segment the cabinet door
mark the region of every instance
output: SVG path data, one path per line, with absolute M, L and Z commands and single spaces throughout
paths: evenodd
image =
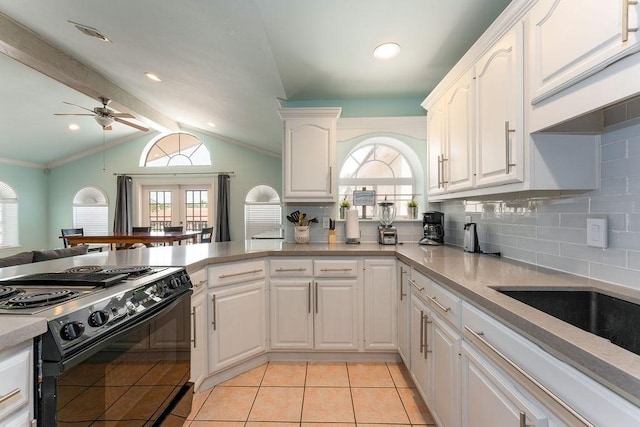
M 416 296 L 414 294 L 411 298 L 411 311 L 410 315 L 411 329 L 410 351 L 411 365 L 410 371 L 415 383 L 425 400 L 429 401 L 431 396 L 430 390 L 428 386 L 430 382 L 428 369 L 430 349 L 428 343 L 430 329 L 432 324 L 429 317 L 430 313 L 427 308 L 426 304 Z
M 524 139 L 523 118 L 523 74 L 522 23 L 518 23 L 475 64 L 476 82 L 476 107 L 475 111 L 476 133 L 476 186 L 486 186 L 523 181 L 523 143 Z
M 358 350 L 358 316 L 357 279 L 336 279 L 334 280 L 316 280 L 314 285 L 315 293 L 314 309 L 315 313 L 314 325 L 315 337 L 315 349 L 344 350 Z
M 637 27 L 640 5 L 628 1 L 576 0 L 540 0 L 529 13 L 529 32 L 528 36 L 532 69 L 530 78 L 532 103 L 536 103 L 603 69 L 608 65 L 640 49 L 638 32 L 628 32 L 628 28 Z
M 398 301 L 398 296 L 396 277 L 396 267 L 394 259 L 373 259 L 364 261 L 364 284 L 363 288 L 364 296 L 364 350 L 397 350 L 398 315 L 397 311 Z
M 398 260 L 399 293 L 398 291 L 398 351 L 406 366 L 410 368 L 411 364 L 410 355 L 410 325 L 409 321 L 410 305 L 410 286 L 409 281 L 411 273 L 411 267 Z
M 474 130 L 473 109 L 474 111 L 473 87 L 474 81 L 470 70 L 445 94 L 446 110 L 446 123 L 447 155 L 444 167 L 448 182 L 446 186 L 448 192 L 473 188 L 474 181 L 473 176 Z
M 206 333 L 207 321 L 205 301 L 206 292 L 202 291 L 193 295 L 191 303 L 192 340 L 191 353 L 191 380 L 194 384 L 195 390 L 198 389 L 202 381 L 207 374 L 207 356 Z
M 210 339 L 209 344 L 209 369 L 212 373 L 265 351 L 266 324 L 265 307 L 265 281 L 261 280 L 245 285 L 235 285 L 231 288 L 209 292 L 210 315 L 209 320 Z
M 427 184 L 428 194 L 440 194 L 445 192 L 446 179 L 444 175 L 444 163 L 446 162 L 445 143 L 445 110 L 442 102 L 439 102 L 428 111 L 427 118 L 427 131 L 428 157 L 427 172 L 428 180 Z
M 271 280 L 270 305 L 270 311 L 271 349 L 313 349 L 313 302 L 312 283 L 311 279 L 306 280 L 300 279 Z
M 433 391 L 430 406 L 435 417 L 440 421 L 439 425 L 450 427 L 460 426 L 460 349 L 461 336 L 437 316 L 432 316 L 431 354 L 431 374 Z
M 483 356 L 470 344 L 465 341 L 461 345 L 462 351 L 461 369 L 462 381 L 461 399 L 462 407 L 462 427 L 471 427 L 517 426 L 522 425 L 543 427 L 548 425 L 548 416 L 540 407 L 520 393 L 511 380 L 504 376 L 499 369 Z

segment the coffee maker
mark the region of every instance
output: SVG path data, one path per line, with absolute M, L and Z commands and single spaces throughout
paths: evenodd
M 423 212 L 423 227 L 424 237 L 418 243 L 422 245 L 444 245 L 444 214 L 441 212 L 433 211 Z

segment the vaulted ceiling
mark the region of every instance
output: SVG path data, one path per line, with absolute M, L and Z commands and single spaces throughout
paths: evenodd
M 278 100 L 341 102 L 349 99 L 364 102 L 416 100 L 416 114 L 420 114 L 420 102 L 511 0 L 168 0 L 118 0 L 102 1 L 70 0 L 0 0 L 0 61 L 0 158 L 52 166 L 80 154 L 141 135 L 137 130 L 117 123 L 106 133 L 89 117 L 58 117 L 54 113 L 84 112 L 63 100 L 92 109 L 101 105 L 96 98 L 103 96 L 112 99 L 111 109 L 136 115 L 141 123 L 157 130 L 177 130 L 181 125 L 203 130 L 275 155 L 280 154 L 282 126 L 276 111 Z M 402 49 L 398 57 L 384 61 L 373 59 L 372 50 L 387 40 L 398 43 Z M 71 22 L 94 28 L 111 40 L 107 43 L 81 33 Z M 149 81 L 144 72 L 154 72 L 162 82 Z M 81 127 L 76 132 L 66 129 L 72 121 Z

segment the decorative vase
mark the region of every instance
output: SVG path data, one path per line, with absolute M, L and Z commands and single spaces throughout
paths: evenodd
M 344 220 L 346 216 L 346 211 L 350 208 L 346 207 L 342 207 L 342 205 L 339 209 L 339 218 L 342 220 Z
M 417 205 L 412 207 L 408 207 L 408 215 L 410 219 L 417 219 L 418 209 Z

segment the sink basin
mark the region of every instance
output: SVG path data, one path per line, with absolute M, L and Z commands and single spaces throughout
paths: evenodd
M 606 339 L 623 348 L 640 355 L 640 305 L 594 291 L 572 290 L 513 290 L 495 289 L 500 292 L 572 325 Z

